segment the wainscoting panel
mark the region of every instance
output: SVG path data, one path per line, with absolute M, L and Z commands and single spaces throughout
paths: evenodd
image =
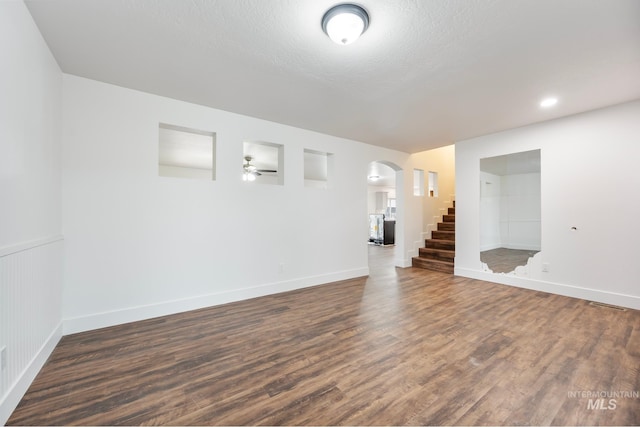
M 63 241 L 61 235 L 39 240 L 0 249 L 0 425 L 4 423 L 55 346 L 61 335 L 61 324 L 63 249 Z

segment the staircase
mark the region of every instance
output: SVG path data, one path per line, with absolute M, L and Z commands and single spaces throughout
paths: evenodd
M 419 248 L 419 256 L 412 258 L 412 266 L 447 273 L 453 274 L 454 270 L 455 244 L 455 200 L 452 208 L 448 208 L 448 213 L 443 215 L 442 222 L 438 223 L 437 230 L 432 231 L 431 239 L 425 239 L 425 248 Z

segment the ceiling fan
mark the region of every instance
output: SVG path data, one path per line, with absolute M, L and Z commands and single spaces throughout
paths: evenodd
M 243 178 L 244 181 L 255 181 L 256 178 L 264 173 L 277 173 L 277 170 L 267 169 L 258 169 L 253 165 L 251 163 L 254 157 L 250 156 L 245 156 L 244 159 L 246 163 L 243 166 L 244 171 Z

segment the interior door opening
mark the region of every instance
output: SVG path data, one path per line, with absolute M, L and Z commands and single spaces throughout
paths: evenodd
M 399 234 L 398 219 L 401 197 L 401 190 L 398 186 L 397 175 L 403 172 L 397 165 L 389 162 L 378 161 L 369 163 L 367 177 L 368 199 L 368 245 L 384 248 L 384 250 L 369 251 L 369 265 L 381 259 L 380 255 L 387 254 L 384 258 L 388 260 L 391 255 L 395 259 L 395 254 L 398 249 Z M 371 257 L 374 252 L 377 256 Z

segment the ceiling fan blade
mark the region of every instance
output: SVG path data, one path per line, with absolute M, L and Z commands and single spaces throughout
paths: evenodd
M 257 170 L 258 172 L 271 173 L 277 173 L 277 170 L 258 169 Z

